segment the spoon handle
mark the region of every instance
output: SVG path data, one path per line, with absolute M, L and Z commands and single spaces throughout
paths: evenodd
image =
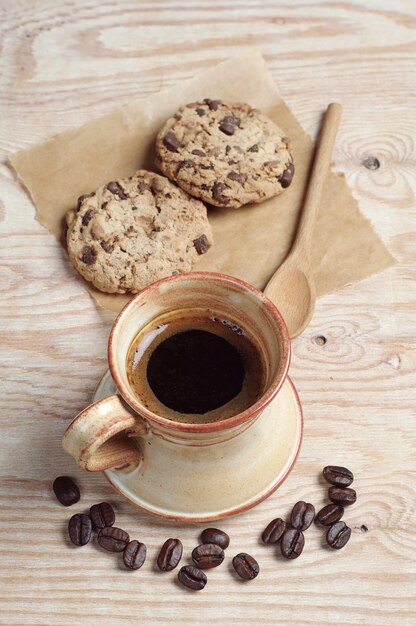
M 342 106 L 337 103 L 330 103 L 326 110 L 317 146 L 304 200 L 303 207 L 296 237 L 292 250 L 295 248 L 302 248 L 304 253 L 309 254 L 311 243 L 314 224 L 323 186 L 329 169 L 339 123 L 342 111 Z

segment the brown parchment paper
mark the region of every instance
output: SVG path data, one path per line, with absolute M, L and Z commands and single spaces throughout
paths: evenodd
M 237 58 L 223 62 L 188 81 L 140 100 L 136 100 L 111 113 L 90 122 L 79 128 L 61 133 L 48 141 L 14 154 L 9 161 L 27 188 L 36 206 L 38 220 L 61 241 L 64 215 L 75 204 L 79 195 L 89 192 L 111 180 L 132 175 L 137 168 L 154 169 L 154 139 L 163 122 L 181 105 L 207 97 L 233 101 L 245 101 L 260 109 L 274 120 L 291 139 L 294 149 L 295 175 L 291 186 L 280 196 L 258 205 L 251 205 L 238 210 L 211 208 L 209 214 L 215 240 L 213 247 L 198 262 L 194 269 L 230 274 L 245 280 L 262 289 L 288 253 L 295 230 L 313 152 L 312 142 L 280 96 L 261 54 L 251 51 Z M 394 260 L 367 220 L 361 213 L 342 175 L 331 172 L 326 181 L 314 235 L 312 263 L 314 270 L 318 296 L 332 291 L 350 282 L 362 279 L 391 265 Z M 103 294 L 85 282 L 91 294 L 102 307 L 118 312 L 131 296 Z

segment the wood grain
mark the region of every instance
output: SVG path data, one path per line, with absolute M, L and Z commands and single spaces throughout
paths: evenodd
M 416 622 L 414 520 L 416 499 L 415 460 L 415 212 L 416 162 L 414 88 L 416 82 L 415 43 L 416 9 L 413 0 L 329 1 L 189 0 L 127 1 L 1 0 L 0 162 L 0 344 L 3 435 L 0 442 L 0 623 L 6 625 L 139 624 L 215 624 L 412 625 Z M 311 326 L 295 341 L 291 375 L 299 390 L 305 413 L 305 438 L 298 464 L 280 491 L 252 511 L 220 524 L 233 538 L 227 557 L 246 550 L 258 558 L 262 574 L 249 584 L 238 582 L 229 570 L 229 562 L 210 574 L 207 589 L 196 595 L 176 586 L 174 574 L 157 574 L 153 567 L 158 548 L 168 536 L 180 536 L 189 555 L 202 528 L 170 524 L 138 512 L 111 490 L 102 476 L 81 474 L 59 446 L 67 421 L 87 404 L 106 365 L 105 351 L 111 316 L 95 308 L 55 241 L 34 219 L 34 207 L 6 164 L 8 154 L 118 107 L 137 95 L 155 92 L 254 45 L 262 50 L 282 93 L 308 132 L 315 136 L 321 112 L 330 100 L 342 102 L 344 112 L 334 157 L 336 167 L 345 173 L 353 192 L 398 261 L 394 268 L 318 300 Z M 335 554 L 321 547 L 322 534 L 316 527 L 307 531 L 305 553 L 296 562 L 283 562 L 274 549 L 258 544 L 259 533 L 272 517 L 285 515 L 300 497 L 321 506 L 327 489 L 318 476 L 325 463 L 346 464 L 355 472 L 358 503 L 345 514 L 354 532 L 345 550 Z M 148 545 L 148 562 L 137 572 L 122 571 L 116 556 L 104 553 L 92 544 L 78 550 L 69 545 L 64 531 L 69 516 L 104 498 L 116 506 L 119 525 Z M 56 503 L 50 488 L 54 476 L 71 473 L 82 487 L 82 501 L 69 511 Z M 379 169 L 367 169 L 361 162 L 371 155 L 380 161 Z

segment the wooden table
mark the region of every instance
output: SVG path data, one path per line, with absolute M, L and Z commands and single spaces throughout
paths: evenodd
M 409 625 L 416 623 L 414 539 L 416 490 L 415 473 L 415 334 L 414 262 L 415 253 L 414 196 L 416 179 L 414 106 L 416 6 L 413 0 L 373 0 L 366 2 L 225 0 L 120 2 L 29 0 L 1 1 L 2 66 L 1 79 L 0 251 L 2 435 L 0 445 L 1 625 L 144 624 L 219 624 Z M 157 574 L 152 566 L 159 546 L 168 536 L 180 536 L 189 554 L 202 527 L 167 524 L 138 511 L 112 491 L 101 475 L 83 475 L 61 448 L 60 439 L 69 419 L 87 404 L 106 365 L 105 350 L 112 316 L 96 308 L 53 237 L 35 221 L 33 205 L 5 162 L 8 155 L 115 108 L 135 97 L 172 85 L 251 46 L 261 47 L 281 92 L 309 133 L 315 134 L 319 114 L 332 99 L 345 105 L 334 161 L 345 174 L 361 206 L 399 262 L 394 268 L 320 299 L 310 327 L 295 341 L 291 374 L 300 392 L 305 414 L 305 438 L 297 466 L 280 490 L 256 509 L 220 524 L 233 538 L 227 557 L 246 550 L 259 559 L 262 573 L 253 583 L 238 583 L 226 565 L 211 573 L 205 591 L 195 595 L 176 586 L 173 574 Z M 286 515 L 298 498 L 322 506 L 326 489 L 318 474 L 327 463 L 345 464 L 355 472 L 358 501 L 346 514 L 354 535 L 341 553 L 322 548 L 322 532 L 315 527 L 307 531 L 307 545 L 301 558 L 290 563 L 276 557 L 274 549 L 259 544 L 258 536 L 270 518 Z M 138 572 L 123 571 L 114 555 L 102 553 L 92 544 L 82 549 L 71 548 L 65 535 L 68 516 L 104 499 L 116 505 L 119 524 L 148 545 L 148 563 Z M 54 476 L 72 474 L 83 489 L 81 503 L 66 510 L 55 501 L 50 487 Z

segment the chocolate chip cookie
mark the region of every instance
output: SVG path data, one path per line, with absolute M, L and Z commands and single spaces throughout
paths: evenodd
M 202 102 L 192 103 L 180 108 L 176 114 L 166 122 L 158 135 L 156 143 L 156 165 L 172 180 L 176 181 L 182 189 L 206 202 L 219 207 L 238 208 L 249 202 L 257 203 L 279 194 L 290 185 L 294 174 L 294 166 L 290 143 L 284 132 L 267 117 L 247 104 L 241 103 L 230 104 L 217 100 L 206 99 Z
M 110 182 L 88 195 L 80 196 L 76 209 L 67 212 L 67 247 L 70 258 L 74 266 L 85 279 L 92 282 L 99 290 L 110 293 L 135 293 L 155 280 L 174 274 L 190 271 L 197 258 L 206 252 L 212 243 L 212 234 L 205 206 L 164 177 L 144 170 L 139 170 L 130 178 Z

